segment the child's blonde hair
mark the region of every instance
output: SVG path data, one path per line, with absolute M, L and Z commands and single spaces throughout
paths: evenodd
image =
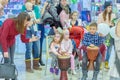
M 26 2 L 25 4 L 26 10 L 28 7 L 32 7 L 34 5 L 30 2 Z

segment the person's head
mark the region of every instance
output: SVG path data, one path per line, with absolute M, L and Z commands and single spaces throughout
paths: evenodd
M 29 14 L 25 12 L 21 12 L 15 19 L 16 23 L 16 27 L 19 33 L 22 34 L 23 34 L 25 29 L 26 29 L 28 22 L 29 24 L 30 19 L 30 15 Z
M 55 33 L 53 41 L 56 43 L 60 43 L 62 41 L 62 37 L 60 33 L 58 32 L 56 33 Z
M 110 1 L 106 1 L 104 4 L 104 9 L 108 12 L 106 13 L 110 13 L 112 10 L 112 3 Z
M 4 6 L 8 4 L 9 0 L 1 0 L 0 3 Z
M 112 8 L 112 3 L 110 1 L 106 1 L 104 4 L 104 9 L 105 9 L 103 13 L 103 18 L 105 22 L 106 20 L 106 16 L 108 13 L 108 18 L 110 22 L 111 18 Z
M 26 0 L 26 2 L 30 2 L 34 5 L 35 5 L 36 1 L 37 0 Z
M 95 34 L 97 30 L 97 24 L 98 23 L 94 22 L 90 24 L 89 27 L 89 31 L 91 34 Z
M 70 34 L 68 29 L 64 29 L 66 30 L 63 30 L 63 38 L 66 40 L 70 39 L 69 38 L 69 34 Z
M 71 13 L 70 18 L 73 20 L 77 20 L 78 18 L 78 13 L 79 12 L 75 11 Z
M 41 0 L 35 0 L 35 4 L 38 5 L 42 4 L 41 3 Z
M 60 4 L 64 6 L 68 5 L 67 4 L 67 0 L 60 0 Z
M 25 4 L 26 10 L 27 10 L 31 11 L 33 7 L 33 4 L 30 2 L 26 2 Z

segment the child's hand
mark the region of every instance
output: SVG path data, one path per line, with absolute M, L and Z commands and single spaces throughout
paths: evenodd
M 101 33 L 99 33 L 99 36 L 103 37 L 105 36 Z

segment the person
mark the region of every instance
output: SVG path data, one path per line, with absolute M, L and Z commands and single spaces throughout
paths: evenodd
M 57 56 L 61 56 L 59 53 L 60 45 L 62 38 L 61 34 L 59 33 L 55 33 L 53 40 L 50 45 L 50 51 L 49 51 L 52 58 L 50 71 L 51 73 L 55 73 L 57 76 L 59 72 L 59 67 L 58 69 L 59 65 L 58 67 L 58 61 Z
M 119 38 L 117 41 L 115 38 L 115 53 L 114 60 L 112 60 L 114 64 L 113 63 L 113 67 L 112 65 L 110 69 L 110 74 L 109 74 L 110 76 L 110 80 L 120 80 L 120 71 L 119 66 L 120 68 L 120 44 L 119 46 L 120 42 L 120 32 L 119 34 L 120 28 L 120 19 L 119 19 L 116 25 L 116 34 Z
M 33 8 L 32 8 L 35 14 L 36 20 L 37 20 L 36 23 L 37 24 L 39 24 L 41 22 L 40 17 L 40 13 L 39 8 L 35 3 L 37 2 L 34 0 L 26 0 L 26 2 L 31 2 L 33 4 Z M 39 62 L 41 66 L 45 66 L 45 65 L 42 60 L 42 55 L 41 51 L 43 50 L 38 50 L 40 51 L 39 54 Z M 39 44 L 33 44 L 33 53 L 37 53 L 39 52 L 35 52 L 37 51 L 35 50 L 37 45 Z M 22 12 L 26 11 L 26 8 L 24 4 L 22 7 Z M 39 30 L 39 26 L 37 25 L 37 26 Z M 39 49 L 40 49 L 40 48 L 39 47 Z
M 82 20 L 77 18 L 80 16 L 79 15 L 77 11 L 73 11 L 70 15 L 70 19 L 66 22 L 68 23 L 66 23 L 69 28 L 71 28 L 73 26 L 82 26 Z
M 67 0 L 60 0 L 60 3 L 56 6 L 58 15 L 59 15 L 62 28 L 64 28 L 66 23 L 64 22 L 68 21 L 69 17 L 70 13 L 71 15 L 71 10 L 69 5 L 67 4 Z
M 90 24 L 89 27 L 90 29 L 88 30 L 90 31 L 84 34 L 84 38 L 82 42 L 82 44 L 84 47 L 82 61 L 82 73 L 83 75 L 81 80 L 86 80 L 87 76 L 88 69 L 87 68 L 87 63 L 88 61 L 86 49 L 88 46 L 92 46 L 92 47 L 96 46 L 100 47 L 100 45 L 102 45 L 104 41 L 104 36 L 103 38 L 102 34 L 96 32 L 97 30 L 97 24 L 98 23 L 94 22 Z M 100 50 L 98 54 L 98 55 L 95 61 L 96 62 L 93 76 L 92 80 L 97 80 L 97 76 L 100 70 L 101 56 Z
M 0 15 L 1 17 L 4 13 L 4 10 L 3 10 L 6 4 L 7 5 L 9 1 L 10 0 L 0 0 Z
M 69 37 L 69 31 L 70 30 L 66 29 L 64 30 L 63 31 L 63 38 L 61 44 L 61 48 L 60 46 L 61 50 L 60 48 L 60 54 L 63 55 L 70 56 L 71 58 L 70 63 L 71 61 L 71 68 L 72 74 L 76 74 L 75 67 L 74 59 L 74 55 L 72 55 L 73 49 L 73 47 L 71 39 Z
M 3 23 L 3 24 L 0 28 L 0 51 L 2 52 L 4 59 L 4 63 L 14 64 L 14 59 L 15 45 L 16 40 L 15 42 L 15 36 L 19 34 L 21 34 L 21 40 L 24 42 L 30 42 L 37 41 L 38 39 L 38 38 L 34 36 L 34 37 L 28 39 L 23 36 L 24 35 L 26 35 L 26 30 L 27 26 L 29 26 L 33 24 L 30 20 L 30 18 L 29 14 L 25 13 L 27 12 L 23 12 L 19 14 L 16 18 L 12 18 L 6 19 Z M 4 79 L 7 80 L 9 79 Z
M 39 51 L 40 53 L 39 49 L 40 51 L 39 47 L 40 48 L 39 44 L 40 46 L 40 42 L 38 39 L 37 41 L 25 43 L 26 47 L 25 60 L 26 67 L 26 71 L 29 72 L 33 73 L 33 69 L 40 70 L 42 69 L 40 68 L 39 67 L 39 63 L 38 65 L 39 61 Z M 33 25 L 29 27 L 27 27 L 26 37 L 25 35 L 26 38 L 31 38 L 33 36 L 38 36 L 36 37 L 40 38 L 40 32 L 38 31 L 36 22 L 37 22 L 34 11 L 32 10 L 33 4 L 29 2 L 27 2 L 25 3 L 26 9 L 26 11 L 24 12 L 26 12 L 30 15 L 31 19 L 31 20 L 33 23 Z M 32 52 L 32 47 L 33 45 L 37 45 L 36 46 L 33 52 L 36 52 L 34 53 L 33 54 L 33 62 L 32 60 L 33 64 L 33 68 L 31 68 L 31 55 L 30 55 Z
M 115 14 L 112 13 L 112 3 L 110 1 L 106 1 L 104 4 L 104 8 L 105 10 L 101 13 L 99 14 L 98 19 L 98 23 L 97 21 L 98 24 L 102 23 L 106 23 L 107 24 L 111 27 L 115 26 L 114 25 L 113 21 L 116 17 Z M 105 68 L 108 69 L 109 69 L 109 63 L 108 63 L 110 56 L 112 48 L 112 47 L 114 44 L 114 40 L 110 35 L 109 33 L 106 37 L 106 39 L 105 43 L 107 47 L 106 55 L 105 64 Z M 103 64 L 102 62 L 101 66 L 102 68 L 102 64 Z

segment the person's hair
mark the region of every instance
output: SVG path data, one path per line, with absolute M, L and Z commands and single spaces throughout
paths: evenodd
M 90 23 L 89 27 L 96 27 L 97 29 L 97 23 L 95 22 L 91 22 L 93 23 Z
M 103 17 L 104 21 L 106 21 L 107 9 L 108 8 L 106 8 L 103 13 Z M 109 14 L 108 12 L 108 19 L 110 23 L 111 18 L 112 10 Z
M 41 0 L 35 0 L 35 4 L 38 5 L 42 4 L 41 3 Z
M 31 2 L 31 0 L 26 0 L 26 2 Z
M 60 35 L 60 39 L 58 43 L 62 43 L 61 42 L 63 38 L 62 34 L 58 32 L 56 32 L 54 36 L 55 37 L 58 33 Z M 49 48 L 54 41 L 54 37 L 49 46 Z
M 72 19 L 73 14 L 75 13 L 79 14 L 78 13 L 77 11 L 73 11 L 70 15 L 70 19 Z
M 29 14 L 25 12 L 22 12 L 15 18 L 12 19 L 16 22 L 16 27 L 17 31 L 21 34 L 23 34 L 26 27 L 25 25 L 24 27 L 24 22 L 25 20 L 30 21 L 30 15 Z

